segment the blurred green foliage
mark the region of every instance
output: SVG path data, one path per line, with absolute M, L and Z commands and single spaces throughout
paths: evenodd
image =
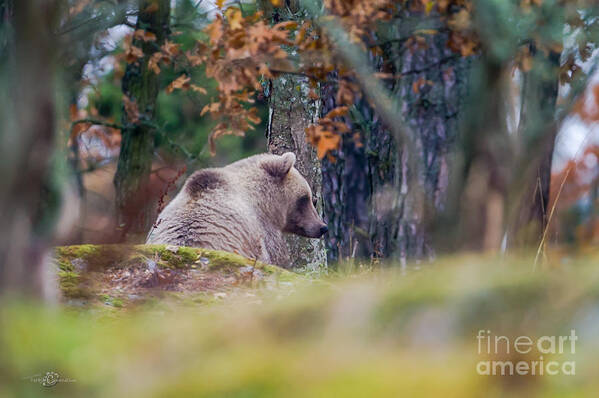
M 248 131 L 246 137 L 237 137 L 227 136 L 217 141 L 217 157 L 211 159 L 207 145 L 210 132 L 216 123 L 209 114 L 200 116 L 203 107 L 217 97 L 216 82 L 206 77 L 203 68 L 192 68 L 179 62 L 175 62 L 170 66 L 161 65 L 161 72 L 159 76 L 161 89 L 158 98 L 156 123 L 161 129 L 155 138 L 156 149 L 163 155 L 192 162 L 195 168 L 210 165 L 223 165 L 266 150 L 266 140 L 265 135 L 268 113 L 266 100 L 258 101 L 259 115 L 263 122 L 252 131 Z M 172 36 L 168 39 L 178 44 L 182 53 L 193 49 L 199 39 L 205 38 L 205 33 L 201 31 L 208 21 L 207 12 L 211 6 L 187 0 L 179 0 L 173 3 L 172 16 Z M 103 120 L 112 120 L 118 123 L 122 117 L 123 107 L 120 75 L 109 69 L 106 73 L 95 73 L 98 80 L 88 92 L 88 102 L 87 111 L 97 110 L 98 116 Z M 206 89 L 208 93 L 203 95 L 190 91 L 176 90 L 168 95 L 164 89 L 181 74 L 187 74 L 194 83 Z M 119 47 L 108 54 L 115 55 L 122 53 L 121 42 Z M 122 71 L 125 66 L 124 61 L 119 61 Z M 180 151 L 181 146 L 186 152 Z
M 260 289 L 200 303 L 177 300 L 168 295 L 133 311 L 122 308 L 110 296 L 103 307 L 88 312 L 74 307 L 58 308 L 4 301 L 0 310 L 0 397 L 117 397 L 177 397 L 181 396 L 216 397 L 363 397 L 367 396 L 472 397 L 595 397 L 599 389 L 597 357 L 599 350 L 596 333 L 598 327 L 599 275 L 594 265 L 599 258 L 597 251 L 573 260 L 566 257 L 542 270 L 533 273 L 529 259 L 464 256 L 441 260 L 423 270 L 412 269 L 406 276 L 393 271 L 359 272 L 329 275 L 325 284 L 296 281 L 289 287 Z M 520 335 L 532 337 L 569 335 L 572 328 L 578 337 L 575 353 L 545 355 L 544 361 L 576 361 L 576 375 L 483 377 L 475 371 L 479 360 L 538 360 L 538 351 L 524 356 L 512 351 L 495 356 L 478 353 L 476 335 L 480 329 L 512 339 Z M 27 377 L 51 371 L 57 372 L 61 377 L 75 380 L 44 388 Z

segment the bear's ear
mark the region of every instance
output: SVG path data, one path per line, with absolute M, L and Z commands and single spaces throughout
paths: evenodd
M 282 178 L 286 176 L 294 165 L 296 161 L 296 157 L 294 153 L 288 152 L 282 155 L 268 160 L 261 165 L 271 176 Z

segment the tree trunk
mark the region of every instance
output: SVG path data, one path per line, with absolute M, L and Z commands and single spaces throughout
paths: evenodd
M 55 143 L 56 119 L 54 85 L 54 50 L 57 45 L 52 29 L 56 12 L 56 2 L 40 0 L 24 1 L 3 1 L 0 6 L 5 42 L 1 43 L 0 83 L 10 94 L 0 98 L 0 121 L 2 128 L 0 151 L 0 216 L 2 220 L 0 246 L 0 289 L 18 290 L 22 293 L 40 296 L 42 284 L 41 266 L 53 224 L 48 220 L 42 197 L 46 195 L 51 167 L 51 157 Z
M 519 125 L 519 133 L 524 143 L 521 155 L 524 172 L 522 178 L 517 180 L 515 191 L 516 204 L 510 224 L 509 239 L 508 244 L 513 247 L 532 247 L 538 245 L 547 224 L 552 158 L 557 131 L 557 127 L 554 121 L 558 95 L 559 81 L 560 54 L 551 50 L 547 55 L 535 50 L 534 45 L 531 45 L 530 53 L 536 56 L 534 60 L 536 67 L 524 74 L 521 100 L 523 105 Z M 531 157 L 531 153 L 539 154 Z
M 496 252 L 500 249 L 505 231 L 505 223 L 507 208 L 507 198 L 512 178 L 512 169 L 515 159 L 507 127 L 507 119 L 505 115 L 505 104 L 507 80 L 511 78 L 506 72 L 505 65 L 499 60 L 483 55 L 478 63 L 472 86 L 474 91 L 469 96 L 471 102 L 465 120 L 461 143 L 462 161 L 455 171 L 453 183 L 455 190 L 452 212 L 458 219 L 446 221 L 447 226 L 444 231 L 451 249 L 459 248 L 468 250 Z
M 357 146 L 353 140 L 344 139 L 341 147 L 335 154 L 335 161 L 324 158 L 322 162 L 324 212 L 329 231 L 325 236 L 327 249 L 328 261 L 335 262 L 356 258 L 370 258 L 373 252 L 369 232 L 370 225 L 369 210 L 369 202 L 372 186 L 370 182 L 369 167 L 369 160 L 364 146 Z M 321 114 L 325 115 L 337 106 L 335 99 L 337 88 L 335 83 L 324 83 L 321 90 L 322 106 Z M 372 118 L 372 108 L 364 101 L 360 101 L 358 106 L 367 121 Z M 331 73 L 330 80 L 335 81 L 336 73 Z M 352 121 L 356 126 L 359 121 Z
M 325 161 L 323 167 L 324 190 L 327 201 L 325 212 L 329 220 L 329 237 L 328 248 L 331 259 L 367 254 L 373 258 L 396 258 L 403 264 L 410 258 L 427 258 L 434 255 L 430 225 L 437 213 L 443 211 L 448 198 L 450 152 L 455 145 L 458 128 L 458 117 L 462 111 L 471 61 L 452 52 L 447 46 L 448 34 L 440 29 L 438 34 L 426 35 L 426 44 L 407 49 L 405 44 L 419 26 L 406 29 L 410 18 L 425 19 L 404 9 L 397 20 L 396 35 L 385 47 L 383 57 L 372 60 L 378 70 L 402 76 L 388 85 L 402 103 L 402 117 L 414 134 L 417 153 L 410 153 L 405 147 L 399 147 L 366 100 L 357 101 L 353 110 L 353 129 L 362 133 L 364 147 L 358 149 L 350 142 L 344 142 L 334 164 Z M 443 20 L 433 13 L 423 25 L 440 26 Z M 424 161 L 419 174 L 410 168 L 410 158 Z M 325 92 L 323 112 L 330 110 L 332 99 Z
M 132 63 L 128 64 L 123 78 L 122 87 L 124 95 L 137 106 L 139 115 L 133 115 L 129 112 L 123 112 L 122 143 L 114 183 L 116 190 L 117 223 L 122 230 L 123 238 L 138 236 L 136 240 L 143 240 L 143 236 L 147 233 L 156 214 L 156 199 L 149 196 L 149 179 L 153 155 L 155 131 L 151 123 L 154 119 L 156 111 L 156 101 L 159 90 L 158 76 L 148 66 L 148 60 L 152 53 L 156 51 L 156 44 L 161 45 L 169 34 L 170 0 L 139 0 L 139 14 L 135 29 L 144 29 L 155 34 L 157 38 L 156 42 L 148 42 L 134 41 L 133 44 L 143 50 L 145 56 Z
M 314 149 L 306 142 L 305 128 L 316 121 L 320 105 L 320 101 L 311 100 L 308 95 L 309 89 L 309 83 L 306 77 L 288 74 L 284 74 L 272 80 L 270 84 L 269 102 L 270 106 L 267 136 L 269 153 L 282 154 L 286 152 L 295 152 L 297 159 L 295 166 L 308 182 L 317 201 L 317 211 L 322 215 L 322 177 L 319 160 Z M 315 270 L 321 267 L 326 267 L 327 261 L 324 241 L 320 239 L 312 239 L 300 237 L 293 235 L 287 235 L 286 239 L 291 257 L 292 267 L 304 267 Z
M 295 166 L 308 182 L 317 201 L 317 210 L 322 217 L 323 209 L 321 164 L 314 149 L 306 142 L 305 129 L 317 120 L 321 104 L 320 100 L 312 100 L 308 95 L 310 88 L 309 82 L 307 77 L 291 74 L 282 74 L 270 81 L 268 90 L 269 100 L 269 118 L 266 136 L 267 140 L 268 151 L 277 154 L 282 154 L 286 152 L 294 152 L 297 158 Z M 328 266 L 324 239 L 311 239 L 288 234 L 286 240 L 293 267 L 304 267 L 313 270 Z M 264 13 L 265 17 L 274 23 L 292 19 L 302 13 L 298 0 L 285 1 L 285 7 L 273 7 L 271 2 L 267 0 L 261 0 L 258 5 Z

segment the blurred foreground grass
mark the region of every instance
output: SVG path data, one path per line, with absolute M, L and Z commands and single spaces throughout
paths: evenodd
M 136 306 L 114 306 L 114 300 L 102 299 L 92 306 L 74 300 L 53 307 L 4 299 L 0 308 L 0 397 L 264 397 L 395 397 L 399 396 L 436 397 L 596 397 L 599 393 L 599 253 L 589 253 L 576 259 L 562 259 L 534 272 L 528 259 L 505 259 L 465 256 L 443 259 L 404 274 L 391 270 L 336 274 L 317 281 L 299 276 L 286 279 L 286 283 L 239 284 L 239 289 L 222 294 L 209 289 L 202 294 L 212 296 L 213 300 L 195 300 L 175 293 L 156 296 Z M 488 330 L 494 335 L 538 337 L 568 335 L 573 328 L 577 333 L 576 352 L 544 356 L 544 360 L 576 361 L 576 375 L 536 376 L 480 376 L 475 369 L 479 360 L 538 360 L 538 351 L 525 355 L 503 349 L 498 355 L 478 354 L 477 331 Z M 27 377 L 53 371 L 69 381 L 47 388 Z

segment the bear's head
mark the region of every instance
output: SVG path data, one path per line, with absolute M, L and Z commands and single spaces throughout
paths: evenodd
M 283 232 L 291 233 L 310 238 L 318 238 L 328 231 L 327 225 L 320 218 L 315 207 L 317 199 L 313 197 L 311 189 L 308 183 L 295 167 L 296 157 L 294 153 L 289 152 L 279 156 L 270 156 L 263 161 L 261 165 L 273 181 L 273 183 L 276 187 L 276 193 L 271 199 L 278 202 L 271 205 L 281 209 L 284 220 Z

